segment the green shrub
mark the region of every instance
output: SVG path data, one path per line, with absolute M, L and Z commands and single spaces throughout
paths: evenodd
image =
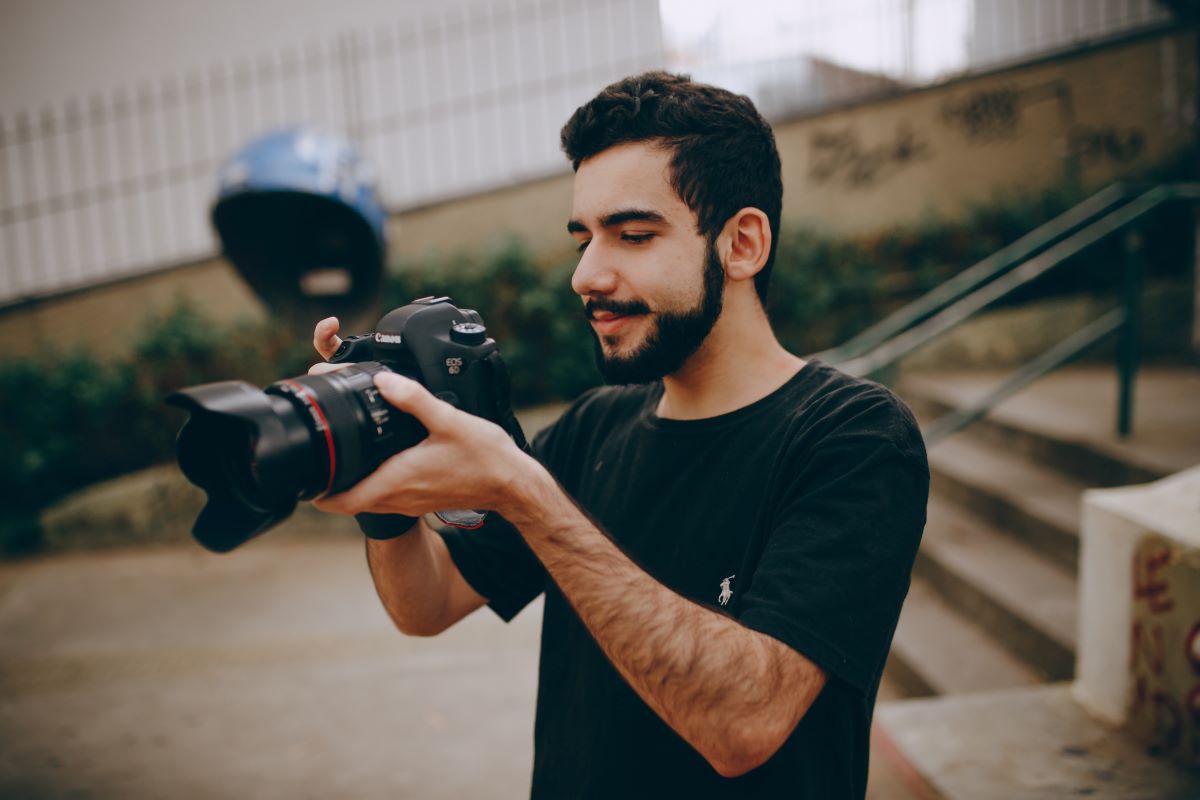
M 110 362 L 81 351 L 52 353 L 37 359 L 16 359 L 0 362 L 0 397 L 4 398 L 4 413 L 0 415 L 0 439 L 6 442 L 6 453 L 0 461 L 0 504 L 5 510 L 5 522 L 0 527 L 0 551 L 25 551 L 37 543 L 30 520 L 36 510 L 82 486 L 160 462 L 171 455 L 175 434 L 185 418 L 183 412 L 165 405 L 162 399 L 172 391 L 187 385 L 222 379 L 244 379 L 260 385 L 281 376 L 301 372 L 312 359 L 293 343 L 284 342 L 273 326 L 250 325 L 221 329 L 209 322 L 192 306 L 182 301 L 166 314 L 147 318 L 127 359 Z

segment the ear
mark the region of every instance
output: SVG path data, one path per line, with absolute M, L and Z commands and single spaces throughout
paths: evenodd
M 758 208 L 748 207 L 739 210 L 727 221 L 720 236 L 720 248 L 727 276 L 730 280 L 739 281 L 753 279 L 765 264 L 770 252 L 772 237 L 769 221 L 766 214 Z

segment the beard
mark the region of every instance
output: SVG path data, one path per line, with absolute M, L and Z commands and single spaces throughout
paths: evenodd
M 605 356 L 599 335 L 595 333 L 594 346 L 597 367 L 608 384 L 634 384 L 651 382 L 676 372 L 702 345 L 721 313 L 723 300 L 724 270 L 714 243 L 710 242 L 706 253 L 703 277 L 703 294 L 696 306 L 681 312 L 662 312 L 657 314 L 652 329 L 643 342 L 630 354 Z M 585 306 L 588 316 L 594 310 L 606 310 L 625 314 L 650 313 L 650 309 L 642 301 L 617 301 L 592 300 Z

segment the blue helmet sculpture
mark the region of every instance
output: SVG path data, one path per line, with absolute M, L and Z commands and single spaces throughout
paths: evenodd
M 370 310 L 377 300 L 385 261 L 385 210 L 379 199 L 373 175 L 354 147 L 343 139 L 306 127 L 295 127 L 266 134 L 250 142 L 222 165 L 212 219 L 227 257 L 272 310 L 308 320 L 330 314 L 353 317 Z

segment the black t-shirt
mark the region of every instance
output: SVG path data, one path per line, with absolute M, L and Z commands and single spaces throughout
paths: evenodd
M 502 519 L 493 517 L 481 530 L 444 533 L 453 560 L 467 580 L 506 622 L 544 590 L 545 599 L 535 733 L 533 798 L 679 797 L 684 798 L 862 798 L 865 792 L 874 700 L 924 525 L 929 475 L 923 444 L 912 414 L 891 392 L 877 384 L 852 378 L 819 361 L 810 361 L 780 389 L 747 407 L 710 419 L 683 421 L 656 417 L 662 386 L 605 387 L 585 394 L 535 440 L 535 452 L 571 496 L 636 563 L 672 590 L 788 645 L 829 672 L 826 686 L 782 747 L 766 764 L 738 778 L 725 779 L 659 718 L 620 677 L 521 536 Z

